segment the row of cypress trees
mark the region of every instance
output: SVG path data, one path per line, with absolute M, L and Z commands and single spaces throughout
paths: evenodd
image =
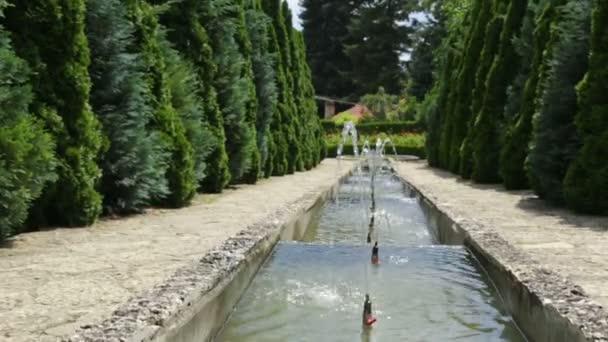
M 292 29 L 290 8 L 281 0 L 98 0 L 32 1 L 0 0 L 0 201 L 0 240 L 28 228 L 50 225 L 78 226 L 91 224 L 102 214 L 127 214 L 140 212 L 147 206 L 181 207 L 187 205 L 197 192 L 221 192 L 229 183 L 254 183 L 260 178 L 310 169 L 319 163 L 324 154 L 324 144 L 301 33 Z
M 601 80 L 608 75 L 607 2 L 600 0 L 468 0 L 461 8 L 461 16 L 453 16 L 442 45 L 435 53 L 440 65 L 435 84 L 422 107 L 426 113 L 428 124 L 427 148 L 429 165 L 446 169 L 481 183 L 503 183 L 509 189 L 524 189 L 530 187 L 542 198 L 559 205 L 565 204 L 578 211 L 597 214 L 608 214 L 608 128 L 608 104 L 605 96 L 608 86 Z

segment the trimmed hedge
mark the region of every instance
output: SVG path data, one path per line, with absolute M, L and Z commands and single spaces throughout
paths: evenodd
M 409 155 L 416 156 L 422 159 L 426 158 L 425 145 L 418 146 L 394 145 L 398 155 Z M 332 145 L 327 145 L 327 158 L 336 158 L 337 154 L 338 145 Z M 344 145 L 343 155 L 353 155 L 352 144 Z M 393 155 L 390 145 L 385 152 L 386 155 L 389 156 Z M 361 151 L 362 146 L 361 144 L 360 149 Z
M 416 121 L 380 121 L 378 122 L 374 122 L 364 123 L 356 125 L 357 132 L 360 134 L 375 134 L 384 133 L 391 134 L 414 133 L 419 133 L 424 131 L 425 127 L 424 123 Z M 331 120 L 321 120 L 321 123 L 326 134 L 342 133 L 343 125 L 339 125 Z
M 425 137 L 423 134 L 407 134 L 405 135 L 400 135 L 388 136 L 394 143 L 397 154 L 402 155 L 413 155 L 422 158 L 426 158 Z M 337 156 L 337 151 L 341 138 L 339 135 L 335 134 L 326 136 L 327 148 L 327 157 L 334 158 Z M 374 135 L 370 136 L 360 135 L 358 143 L 359 151 L 362 151 L 364 143 L 366 139 L 370 142 L 371 148 L 375 148 L 376 136 Z M 352 143 L 349 140 L 344 146 L 343 155 L 353 155 Z M 392 155 L 393 153 L 390 143 L 385 150 L 386 155 Z

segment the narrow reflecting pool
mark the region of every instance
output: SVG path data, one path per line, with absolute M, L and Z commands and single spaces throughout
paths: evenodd
M 465 248 L 437 245 L 429 233 L 427 220 L 418 202 L 385 164 L 372 173 L 360 170 L 343 184 L 334 199 L 330 200 L 312 221 L 302 241 L 280 243 L 256 277 L 236 308 L 218 340 L 226 342 L 313 341 L 325 342 L 340 341 L 526 341 L 504 308 L 501 301 L 483 272 Z M 362 322 L 363 304 L 366 293 L 370 295 L 377 323 L 371 328 L 364 328 Z M 365 241 L 373 221 L 372 241 L 378 241 L 380 265 L 371 265 L 371 245 Z

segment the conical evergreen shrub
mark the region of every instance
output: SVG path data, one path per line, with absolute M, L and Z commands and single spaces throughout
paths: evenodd
M 270 47 L 272 23 L 271 20 L 263 11 L 260 0 L 251 0 L 246 13 L 246 18 L 248 30 L 252 48 L 252 64 L 258 104 L 256 119 L 256 130 L 257 144 L 260 155 L 260 163 L 263 177 L 270 177 L 272 173 L 273 161 L 273 144 L 270 128 L 274 113 L 276 109 L 278 100 L 278 93 L 276 81 L 277 74 L 275 70 L 275 60 L 270 52 Z
M 54 155 L 54 142 L 51 135 L 45 132 L 41 124 L 29 111 L 29 106 L 32 101 L 32 91 L 30 83 L 30 71 L 25 62 L 14 54 L 7 31 L 0 25 L 0 72 L 3 80 L 0 84 L 0 236 L 0 242 L 10 236 L 20 232 L 27 217 L 31 203 L 40 195 L 43 189 L 47 184 L 56 180 L 57 176 L 55 172 L 56 162 Z M 7 5 L 6 1 L 0 0 L 0 20 L 3 20 L 3 12 Z
M 169 155 L 168 168 L 165 174 L 169 189 L 169 195 L 155 200 L 161 205 L 171 207 L 179 207 L 187 205 L 196 193 L 197 184 L 195 172 L 194 151 L 186 135 L 187 133 L 181 120 L 173 105 L 165 58 L 166 52 L 162 51 L 166 47 L 161 44 L 162 34 L 158 21 L 157 10 L 149 3 L 143 0 L 127 0 L 127 14 L 135 29 L 135 51 L 140 52 L 147 71 L 147 85 L 153 96 L 151 104 L 154 118 L 151 128 L 159 133 Z
M 534 114 L 537 90 L 541 72 L 540 68 L 547 43 L 549 39 L 551 20 L 555 11 L 555 0 L 544 0 L 537 4 L 529 1 L 528 21 L 538 23 L 531 38 L 527 38 L 531 41 L 530 47 L 525 46 L 526 42 L 520 42 L 520 53 L 521 67 L 526 68 L 521 75 L 522 79 L 527 75 L 524 88 L 522 90 L 521 95 L 513 94 L 513 98 L 520 96 L 522 100 L 513 99 L 512 109 L 507 109 L 518 113 L 513 119 L 513 124 L 508 126 L 501 152 L 500 161 L 500 173 L 506 188 L 514 190 L 528 188 L 528 178 L 524 166 L 525 160 L 528 154 L 528 149 L 532 131 L 532 118 Z M 532 23 L 528 23 L 522 30 L 522 35 L 529 37 L 532 30 Z M 522 51 L 522 49 L 532 50 L 533 52 Z M 537 17 L 536 12 L 540 12 Z
M 242 27 L 239 4 L 236 0 L 230 0 L 211 4 L 211 16 L 204 24 L 210 35 L 217 71 L 214 81 L 214 85 L 218 92 L 218 99 L 224 122 L 224 129 L 227 135 L 226 144 L 226 150 L 229 157 L 229 168 L 233 182 L 242 182 L 244 177 L 255 165 L 252 157 L 257 149 L 257 144 L 255 136 L 255 127 L 250 121 L 257 111 L 255 104 L 255 88 L 252 77 L 251 65 L 243 51 L 246 49 Z
M 167 169 L 167 156 L 158 132 L 147 130 L 153 121 L 152 102 L 152 95 L 146 83 L 143 65 L 140 54 L 128 51 L 134 48 L 134 31 L 126 16 L 126 10 L 121 0 L 89 0 L 87 4 L 86 32 L 90 46 L 92 63 L 89 68 L 92 84 L 90 103 L 102 124 L 103 130 L 108 139 L 108 148 L 100 160 L 103 174 L 99 188 L 104 197 L 104 208 L 107 213 L 127 214 L 140 211 L 151 203 L 152 199 L 167 196 L 168 190 L 165 174 Z
M 511 0 L 509 4 L 500 38 L 499 49 L 486 80 L 486 91 L 483 98 L 483 103 L 474 125 L 473 158 L 473 171 L 472 176 L 473 180 L 483 183 L 494 183 L 500 181 L 498 164 L 501 144 L 500 140 L 504 107 L 507 99 L 507 87 L 512 83 L 515 74 L 509 68 L 517 68 L 517 61 L 516 52 L 512 43 L 521 26 L 527 5 L 527 0 Z
M 483 103 L 484 95 L 486 91 L 486 79 L 494 60 L 494 57 L 499 48 L 500 36 L 504 24 L 504 20 L 500 15 L 492 19 L 486 28 L 483 48 L 476 72 L 475 85 L 472 95 L 471 110 L 472 116 L 468 122 L 468 127 L 467 134 L 461 145 L 459 152 L 460 159 L 459 166 L 459 174 L 465 179 L 471 178 L 473 172 L 474 162 L 473 158 L 476 129 L 475 124 Z
M 96 190 L 101 174 L 97 161 L 102 150 L 103 138 L 100 125 L 89 106 L 89 93 L 91 84 L 88 72 L 89 60 L 89 50 L 84 30 L 85 18 L 85 0 L 61 1 L 43 0 L 15 1 L 5 10 L 5 17 L 2 22 L 7 30 L 11 32 L 12 41 L 17 54 L 31 65 L 34 100 L 30 107 L 43 122 L 45 129 L 52 133 L 57 143 L 56 150 L 59 163 L 57 170 L 59 179 L 51 185 L 47 186 L 42 197 L 36 203 L 32 212 L 30 223 L 34 225 L 52 224 L 74 226 L 86 225 L 96 221 L 102 210 L 102 197 Z
M 203 118 L 201 124 L 214 135 L 209 137 L 205 146 L 211 148 L 205 159 L 205 178 L 197 186 L 205 192 L 220 193 L 230 181 L 230 172 L 228 166 L 228 157 L 225 146 L 226 140 L 223 123 L 223 118 L 217 102 L 217 93 L 213 83 L 217 70 L 207 30 L 203 24 L 211 20 L 213 13 L 212 0 L 185 0 L 172 3 L 170 7 L 161 13 L 160 21 L 167 29 L 168 39 L 184 59 L 191 64 L 196 74 L 197 81 L 196 93 L 204 106 L 202 112 Z M 156 0 L 165 3 L 165 1 Z
M 568 167 L 575 156 L 580 146 L 580 142 L 574 122 L 574 117 L 577 110 L 577 99 L 575 87 L 581 80 L 587 70 L 589 49 L 590 15 L 590 0 L 569 0 L 565 5 L 558 8 L 557 15 L 551 26 L 551 36 L 543 62 L 545 72 L 541 73 L 540 88 L 544 90 L 538 94 L 540 100 L 538 110 L 533 119 L 533 136 L 527 162 L 527 168 L 532 188 L 542 198 L 558 204 L 563 202 L 563 183 Z
M 564 194 L 566 202 L 570 208 L 586 213 L 608 215 L 608 157 L 608 91 L 608 29 L 608 2 L 601 0 L 594 0 L 594 6 L 591 39 L 591 52 L 588 71 L 585 78 L 578 87 L 579 112 L 576 118 L 577 127 L 583 142 L 583 147 L 569 169 L 564 184 Z

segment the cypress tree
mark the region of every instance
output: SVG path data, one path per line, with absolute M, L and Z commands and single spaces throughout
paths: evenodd
M 86 36 L 84 32 L 85 12 L 85 0 L 76 0 L 60 2 L 47 0 L 33 0 L 31 1 L 12 1 L 12 6 L 6 9 L 4 21 L 5 28 L 11 32 L 16 53 L 28 62 L 33 69 L 32 78 L 34 101 L 31 105 L 31 109 L 42 121 L 46 129 L 53 134 L 57 142 L 56 151 L 59 162 L 58 173 L 58 180 L 44 189 L 44 194 L 33 209 L 31 223 L 35 225 L 46 224 L 59 224 L 73 226 L 86 225 L 96 221 L 102 209 L 102 196 L 95 190 L 102 173 L 96 163 L 102 150 L 103 139 L 99 123 L 89 107 L 90 78 L 88 73 L 89 53 Z
M 459 150 L 467 132 L 469 120 L 471 116 L 471 96 L 474 88 L 476 72 L 481 53 L 484 46 L 484 35 L 489 22 L 492 18 L 492 1 L 484 0 L 477 0 L 474 4 L 472 11 L 473 26 L 466 41 L 462 59 L 454 89 L 453 101 L 448 106 L 446 116 L 446 126 L 443 133 L 441 150 L 443 156 L 444 166 L 453 172 L 458 172 L 460 156 Z
M 246 106 L 246 123 L 252 135 L 252 139 L 249 143 L 249 168 L 243 175 L 240 181 L 251 184 L 255 184 L 262 173 L 261 158 L 257 143 L 257 118 L 259 102 L 256 92 L 255 78 L 253 68 L 253 49 L 248 30 L 247 25 L 245 2 L 244 0 L 238 0 L 235 14 L 237 27 L 237 34 L 236 38 L 239 48 L 244 60 L 242 75 L 246 82 L 248 96 L 248 100 Z
M 283 103 L 286 109 L 286 115 L 284 116 L 286 128 L 286 134 L 288 146 L 288 166 L 287 173 L 291 174 L 302 169 L 303 147 L 299 138 L 298 132 L 300 126 L 298 109 L 296 107 L 294 96 L 294 77 L 293 73 L 294 67 L 292 57 L 292 51 L 293 49 L 290 35 L 292 30 L 291 21 L 287 25 L 287 18 L 290 17 L 287 3 L 283 1 L 277 0 L 277 12 L 274 21 L 281 53 L 281 60 L 284 70 L 285 80 L 284 95 L 285 95 Z
M 164 34 L 159 36 L 159 40 L 163 53 L 163 57 L 166 63 L 167 85 L 171 94 L 171 104 L 178 115 L 185 129 L 185 135 L 193 151 L 194 173 L 197 187 L 201 185 L 206 176 L 207 169 L 206 160 L 215 148 L 216 140 L 205 119 L 205 105 L 199 91 L 200 81 L 193 65 L 182 57 L 176 50 L 171 47 Z
M 576 118 L 578 131 L 583 141 L 583 147 L 569 169 L 564 184 L 564 196 L 569 207 L 583 212 L 595 214 L 608 214 L 608 160 L 606 156 L 608 152 L 608 101 L 606 97 L 608 93 L 608 87 L 606 81 L 608 77 L 608 2 L 600 0 L 595 0 L 591 38 L 591 53 L 589 63 L 589 69 L 584 80 L 578 85 L 579 111 Z
M 198 184 L 199 188 L 206 192 L 215 193 L 221 192 L 230 181 L 231 177 L 228 165 L 228 158 L 225 145 L 226 141 L 223 118 L 218 103 L 216 90 L 213 84 L 217 70 L 207 30 L 203 25 L 212 19 L 211 1 L 186 0 L 173 3 L 169 9 L 161 14 L 161 22 L 168 30 L 167 34 L 169 40 L 184 59 L 191 64 L 198 80 L 195 91 L 203 105 L 201 123 L 206 131 L 212 134 L 205 145 L 210 149 L 206 151 L 204 179 Z
M 169 154 L 169 166 L 165 175 L 168 182 L 169 194 L 156 200 L 159 204 L 172 207 L 180 207 L 188 204 L 195 194 L 197 185 L 195 172 L 194 151 L 186 136 L 187 132 L 180 118 L 173 105 L 165 58 L 166 53 L 162 44 L 162 35 L 156 11 L 151 4 L 143 0 L 129 0 L 125 2 L 127 9 L 127 14 L 135 29 L 136 44 L 134 50 L 140 52 L 147 71 L 147 86 L 153 96 L 151 103 L 154 117 L 152 128 L 158 132 Z
M 445 60 L 441 69 L 441 74 L 432 92 L 436 94 L 437 98 L 434 106 L 429 106 L 429 111 L 425 116 L 427 119 L 427 130 L 425 143 L 427 159 L 430 166 L 437 167 L 441 166 L 440 153 L 441 137 L 442 133 L 444 116 L 443 115 L 449 96 L 451 81 L 456 78 L 451 71 L 455 66 L 456 62 L 455 52 L 451 49 L 448 49 L 446 53 Z
M 490 183 L 500 181 L 498 166 L 500 147 L 500 125 L 506 100 L 506 92 L 508 85 L 512 82 L 514 73 L 508 68 L 513 67 L 518 68 L 514 64 L 517 60 L 515 51 L 512 42 L 520 27 L 527 7 L 527 0 L 512 0 L 509 5 L 501 34 L 498 53 L 488 75 L 482 107 L 477 117 L 474 128 L 473 155 L 474 164 L 472 177 L 476 182 Z
M 29 111 L 29 107 L 32 101 L 32 91 L 30 83 L 31 74 L 26 62 L 17 57 L 12 48 L 8 34 L 0 24 L 0 72 L 4 80 L 0 84 L 0 152 L 0 209 L 0 242 L 5 238 L 19 232 L 27 216 L 30 205 L 41 193 L 47 183 L 55 181 L 57 177 L 55 172 L 56 162 L 54 155 L 55 146 L 51 135 L 45 132 L 42 125 Z M 0 20 L 4 20 L 3 13 L 7 5 L 6 1 L 0 0 Z
M 229 158 L 229 167 L 233 182 L 242 182 L 245 175 L 255 167 L 252 156 L 257 148 L 255 133 L 255 127 L 251 121 L 257 111 L 255 107 L 255 88 L 252 77 L 251 64 L 247 57 L 245 36 L 242 31 L 242 9 L 239 2 L 235 0 L 211 4 L 212 10 L 211 17 L 204 23 L 210 35 L 217 71 L 214 81 L 215 87 L 218 91 L 218 101 L 224 120 L 224 129 L 227 134 L 226 147 Z
M 262 0 L 262 5 L 265 13 L 272 19 L 273 27 L 271 31 L 272 40 L 270 47 L 270 51 L 275 54 L 277 60 L 276 64 L 278 73 L 277 82 L 279 93 L 278 105 L 271 126 L 271 130 L 275 139 L 274 144 L 276 148 L 276 154 L 274 160 L 273 174 L 278 176 L 294 172 L 296 163 L 300 156 L 299 147 L 295 142 L 295 134 L 293 126 L 293 99 L 290 90 L 290 84 L 288 70 L 288 50 L 285 49 L 286 45 L 286 31 L 283 19 L 280 0 Z
M 349 75 L 352 70 L 352 64 L 343 47 L 350 42 L 348 27 L 352 17 L 352 13 L 356 6 L 355 2 L 347 1 L 301 0 L 302 12 L 301 16 L 305 43 L 307 47 L 307 59 L 311 69 L 314 87 L 320 94 L 331 97 L 356 99 L 356 87 Z
M 297 36 L 298 34 L 292 26 L 292 15 L 287 2 L 282 2 L 282 11 L 287 33 L 287 47 L 289 55 L 290 87 L 290 94 L 292 98 L 293 110 L 293 124 L 295 142 L 299 145 L 298 150 L 300 154 L 294 167 L 294 171 L 301 171 L 312 168 L 312 156 L 313 152 L 312 140 L 309 134 L 311 127 L 307 121 L 308 114 L 305 107 L 305 98 L 303 91 L 304 84 L 301 83 L 303 74 L 302 66 L 300 62 L 298 49 L 300 49 Z
M 260 165 L 262 169 L 262 176 L 269 178 L 272 174 L 274 148 L 273 139 L 270 130 L 270 126 L 273 119 L 273 114 L 276 110 L 278 99 L 278 93 L 277 86 L 275 81 L 277 76 L 275 61 L 270 50 L 272 23 L 270 19 L 263 11 L 260 0 L 251 0 L 246 13 L 246 20 L 252 47 L 252 64 L 258 104 L 256 120 L 257 144 L 260 155 Z
M 549 39 L 549 32 L 551 21 L 547 18 L 553 18 L 556 0 L 549 0 L 536 4 L 530 2 L 530 7 L 528 14 L 530 21 L 534 20 L 537 11 L 540 11 L 537 22 L 537 26 L 533 34 L 533 45 L 528 52 L 520 50 L 521 67 L 527 68 L 522 73 L 522 77 L 528 76 L 521 94 L 521 101 L 513 100 L 512 108 L 505 109 L 518 112 L 513 119 L 514 124 L 508 127 L 501 152 L 499 165 L 504 184 L 507 189 L 523 189 L 529 186 L 528 179 L 524 166 L 532 131 L 532 120 L 535 110 L 535 103 L 539 79 L 541 73 L 540 69 L 546 45 Z M 523 27 L 522 33 L 533 30 L 531 23 Z M 526 49 L 525 42 L 521 42 L 521 49 Z M 518 94 L 511 95 L 516 98 Z M 531 63 L 527 62 L 531 59 Z
M 486 79 L 489 71 L 493 63 L 494 57 L 499 47 L 500 35 L 504 24 L 504 20 L 500 15 L 492 19 L 486 28 L 483 48 L 476 72 L 475 85 L 472 97 L 471 110 L 472 116 L 469 120 L 467 134 L 461 145 L 459 152 L 460 159 L 459 166 L 459 174 L 465 179 L 470 179 L 473 171 L 473 148 L 475 132 L 474 128 L 477 116 L 482 106 L 484 95 L 486 91 Z
M 89 0 L 87 6 L 86 31 L 91 51 L 92 62 L 89 69 L 92 81 L 91 106 L 101 121 L 104 132 L 109 140 L 109 146 L 100 162 L 103 172 L 100 189 L 104 197 L 105 212 L 122 214 L 140 211 L 154 199 L 167 195 L 168 191 L 165 175 L 166 169 L 166 154 L 162 148 L 162 142 L 158 133 L 147 131 L 153 119 L 151 94 L 146 85 L 143 67 L 139 53 L 128 53 L 134 44 L 133 29 L 126 16 L 126 9 L 120 0 Z
M 580 143 L 574 122 L 574 116 L 577 110 L 576 84 L 582 79 L 587 70 L 589 49 L 590 15 L 591 10 L 589 0 L 571 0 L 558 9 L 556 17 L 551 26 L 551 36 L 543 62 L 545 72 L 541 73 L 540 88 L 544 90 L 538 93 L 539 101 L 538 110 L 533 119 L 533 136 L 526 167 L 528 171 L 532 188 L 542 198 L 558 204 L 563 202 L 563 183 L 568 167 L 578 151 Z

